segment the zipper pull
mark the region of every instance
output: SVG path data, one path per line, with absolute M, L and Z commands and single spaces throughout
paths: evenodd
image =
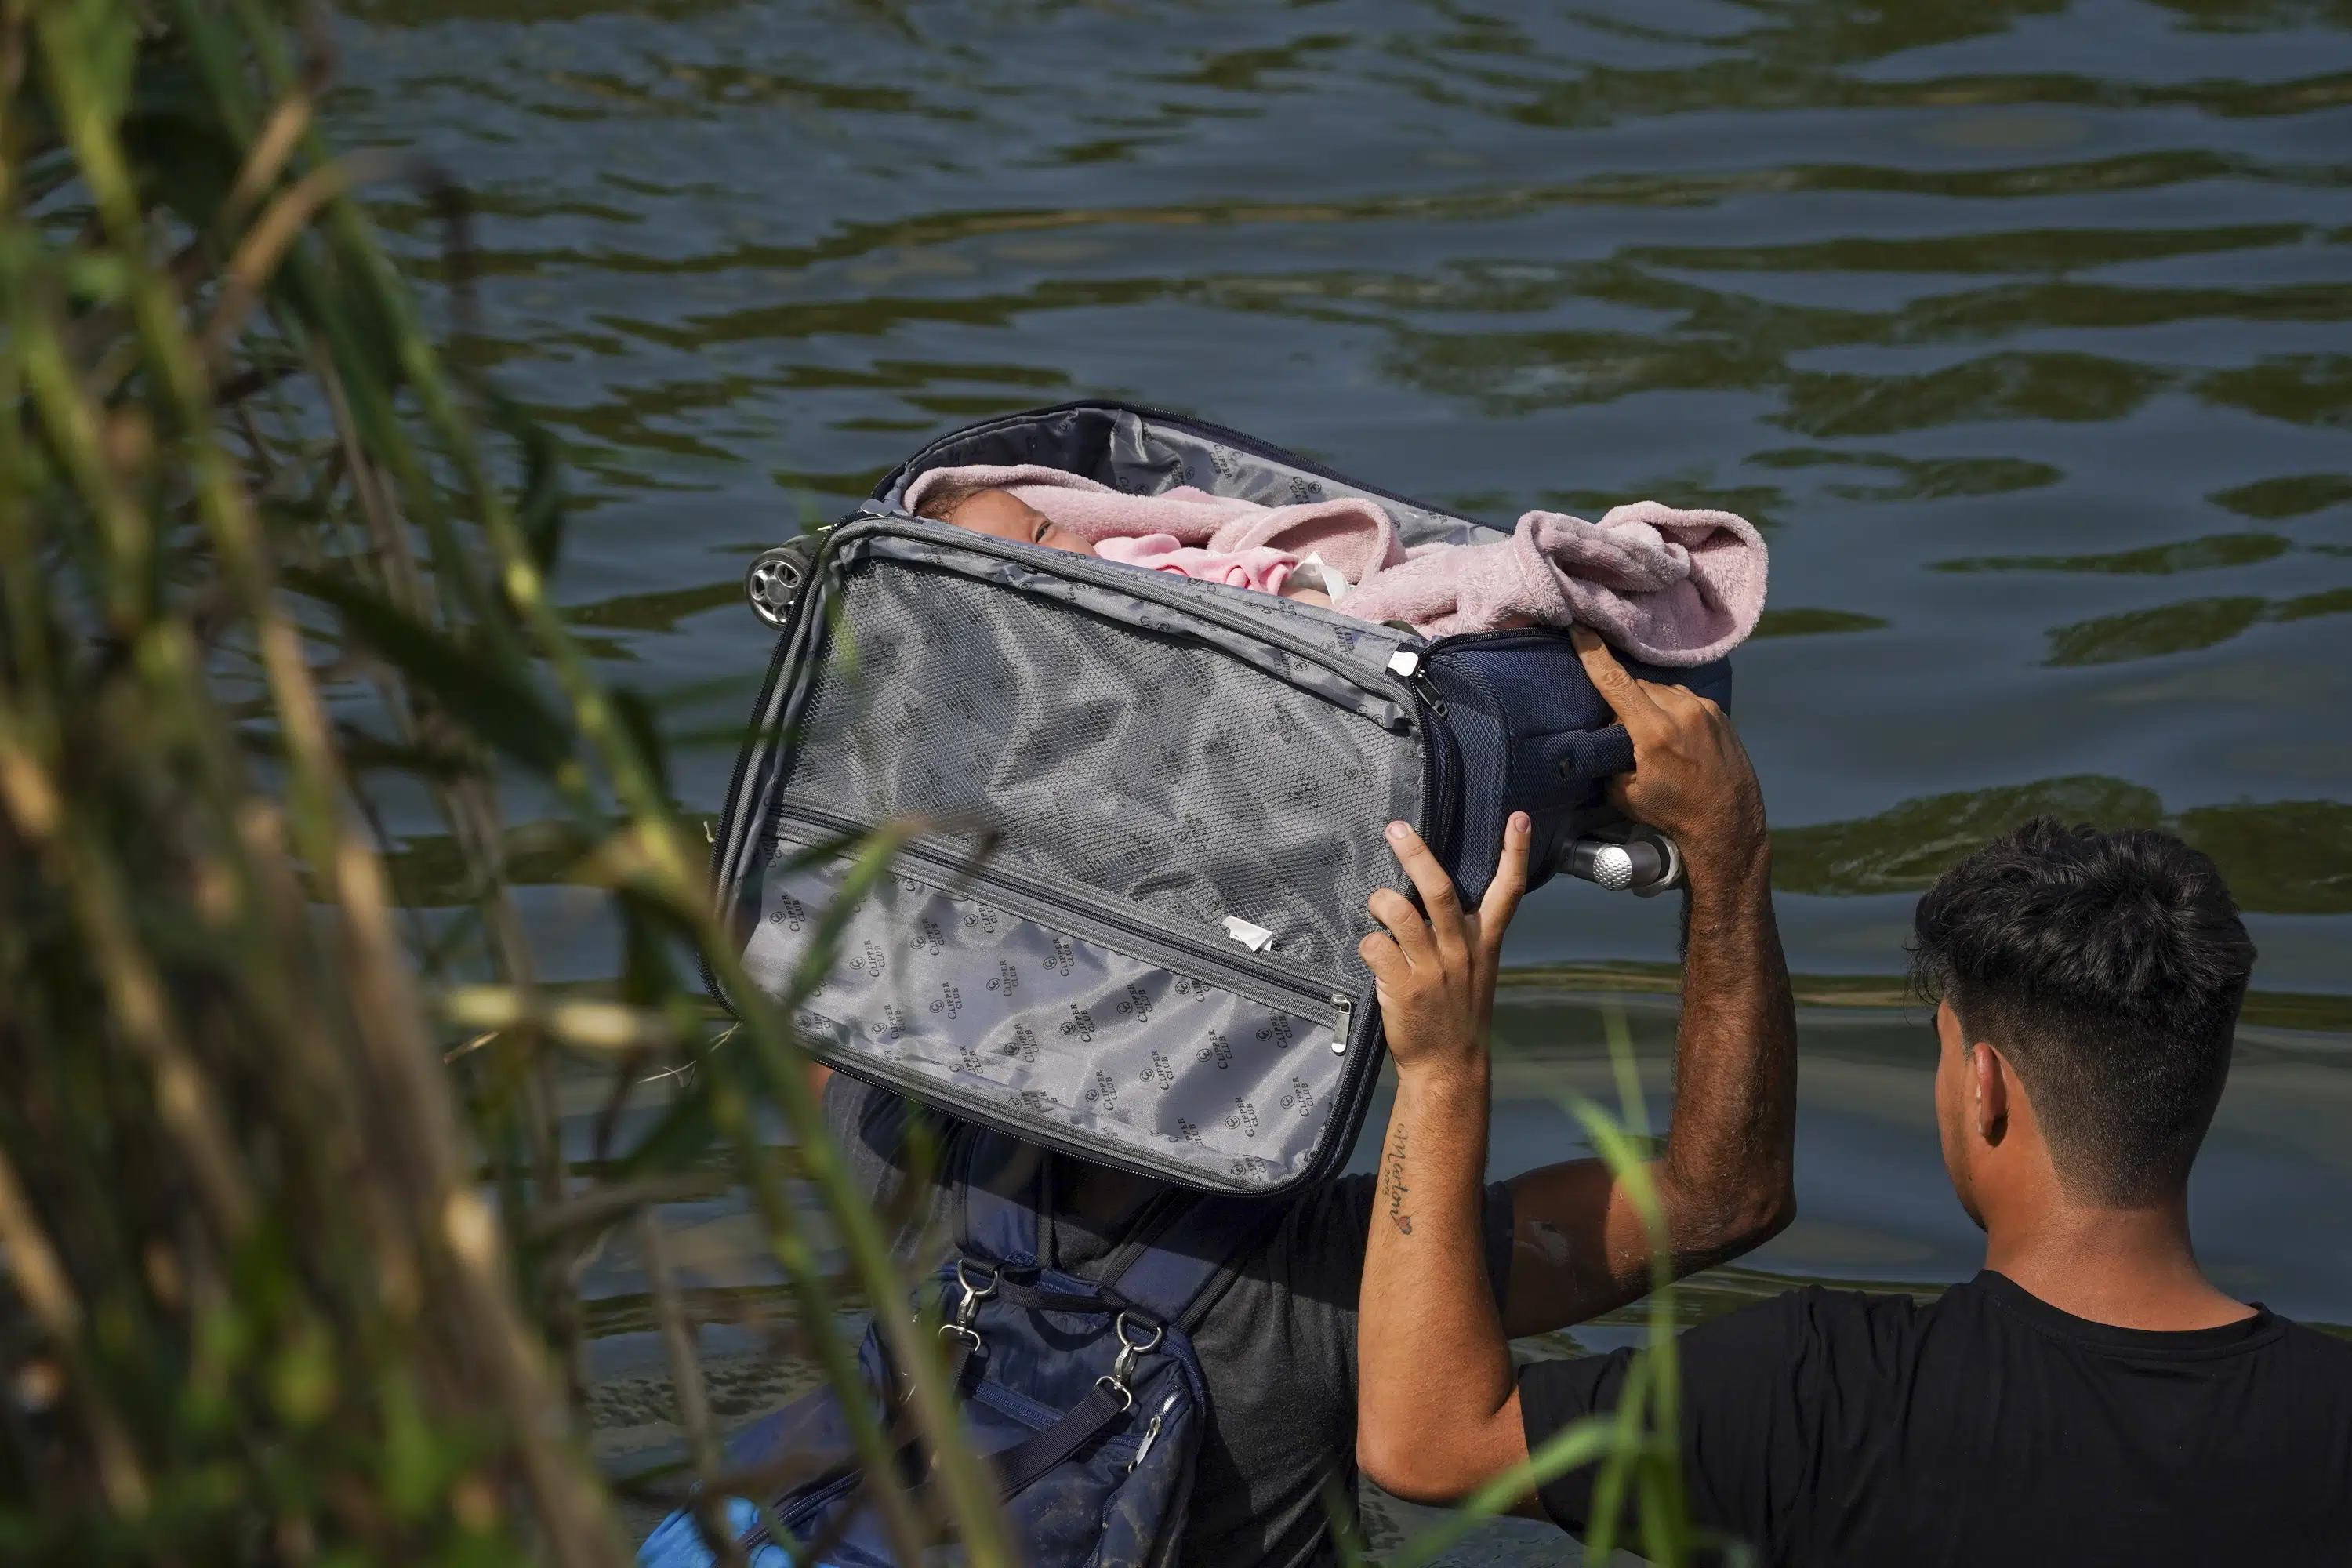
M 1388 669 L 1405 680 L 1434 713 L 1443 717 L 1446 711 L 1444 700 L 1427 675 L 1427 658 L 1422 649 L 1400 648 L 1391 654 L 1387 663 Z
M 1330 999 L 1338 1016 L 1331 1047 L 1334 1055 L 1344 1055 L 1348 1047 L 1349 1037 L 1352 1031 L 1353 1000 L 1346 994 L 1334 993 Z
M 1142 1440 L 1136 1453 L 1130 1460 L 1128 1468 L 1130 1474 L 1139 1466 L 1150 1450 L 1161 1428 L 1161 1417 L 1155 1414 L 1149 1422 Z
M 1154 1443 L 1162 1427 L 1163 1419 L 1177 1401 L 1179 1394 L 1171 1393 L 1158 1412 L 1151 1416 L 1139 1447 L 1130 1460 L 1128 1469 L 1130 1474 L 1139 1466 Z

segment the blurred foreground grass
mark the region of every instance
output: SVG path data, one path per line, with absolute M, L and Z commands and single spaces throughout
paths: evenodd
M 330 158 L 312 121 L 332 60 L 318 20 L 246 3 L 153 7 L 63 0 L 0 9 L 0 1237 L 9 1266 L 0 1327 L 11 1383 L 0 1442 L 0 1555 L 13 1561 L 625 1560 L 608 1496 L 577 1441 L 583 1322 L 572 1279 L 583 1247 L 688 1184 L 734 1180 L 751 1189 L 799 1309 L 773 1331 L 838 1379 L 855 1375 L 832 1304 L 843 1283 L 872 1300 L 903 1297 L 877 1216 L 847 1186 L 819 1131 L 802 1062 L 770 1006 L 749 1006 L 728 1051 L 689 977 L 698 953 L 740 982 L 702 889 L 699 843 L 674 816 L 647 705 L 596 682 L 544 596 L 563 521 L 552 443 L 489 386 L 449 370 L 350 193 L 367 180 L 404 180 L 435 198 L 458 278 L 466 261 L 463 201 L 436 170 L 388 158 Z M 542 992 L 504 867 L 499 792 L 521 780 L 555 801 L 625 931 L 627 970 L 611 996 L 555 1000 Z M 553 1068 L 566 1050 L 610 1061 L 609 1127 L 646 1070 L 691 1064 L 698 1070 L 642 1143 L 596 1149 L 595 1180 L 577 1177 L 557 1139 Z M 438 930 L 403 926 L 373 826 L 389 802 L 436 810 L 463 853 L 467 911 Z M 907 1547 L 952 1530 L 982 1562 L 1006 1556 L 979 1464 L 950 1440 L 923 1504 L 877 1466 L 876 1500 Z M 793 1134 L 852 1278 L 829 1279 L 758 1121 L 773 1112 Z M 656 1270 L 688 1426 L 706 1474 L 721 1463 L 694 1379 L 686 1309 Z M 925 1428 L 952 1426 L 929 1348 L 891 1313 Z
M 444 221 L 453 331 L 469 321 L 464 201 L 438 170 L 396 157 L 331 157 L 313 119 L 333 61 L 317 18 L 249 1 L 0 0 L 0 1561 L 194 1563 L 626 1562 L 609 1487 L 585 1459 L 581 1259 L 614 1227 L 635 1228 L 702 1498 L 775 1495 L 795 1462 L 730 1475 L 694 1361 L 696 1310 L 664 1268 L 659 1203 L 740 1184 L 790 1289 L 754 1328 L 844 1387 L 857 1379 L 838 1304 L 907 1299 L 885 1240 L 896 1226 L 851 1188 L 824 1131 L 785 1015 L 746 983 L 704 889 L 701 839 L 675 815 L 649 705 L 597 679 L 545 595 L 563 531 L 560 467 L 548 435 L 436 347 L 352 193 L 371 181 L 402 181 L 431 196 Z M 867 1400 L 854 1399 L 869 1494 L 907 1560 L 951 1537 L 973 1563 L 1014 1562 L 983 1466 L 957 1441 L 932 1334 L 897 1310 L 880 1315 L 939 1464 L 934 1486 L 905 1486 Z M 516 906 L 499 796 L 519 786 L 556 804 L 572 879 L 601 889 L 623 933 L 624 972 L 598 995 L 547 991 Z M 436 812 L 456 851 L 460 918 L 413 925 L 383 855 L 387 809 Z M 560 1143 L 555 1068 L 566 1055 L 595 1061 L 610 1087 L 588 1160 Z M 1670 1502 L 1659 1444 L 1621 1423 L 1630 1485 Z M 617 1135 L 635 1085 L 690 1068 L 643 1137 Z M 698 958 L 745 1006 L 739 1024 L 719 1018 L 693 978 Z M 621 1483 L 655 1499 L 689 1497 L 684 1472 Z M 862 854 L 867 876 L 887 861 L 887 832 Z

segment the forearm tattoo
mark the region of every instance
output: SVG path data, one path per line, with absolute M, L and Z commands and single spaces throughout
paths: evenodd
M 1404 1178 L 1406 1146 L 1405 1131 L 1400 1127 L 1392 1137 L 1386 1155 L 1389 1215 L 1401 1234 L 1410 1236 L 1412 1231 L 1412 1216 L 1403 1209 L 1409 1189 Z

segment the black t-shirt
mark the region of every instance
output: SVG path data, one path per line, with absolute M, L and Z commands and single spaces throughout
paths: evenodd
M 1265 1240 L 1238 1261 L 1231 1282 L 1206 1305 L 1192 1336 L 1211 1404 L 1180 1556 L 1183 1568 L 1310 1568 L 1337 1562 L 1325 1495 L 1335 1487 L 1352 1507 L 1356 1447 L 1356 1316 L 1374 1178 L 1341 1178 L 1297 1195 Z M 1123 1238 L 1124 1224 L 1159 1187 L 1147 1181 L 1066 1161 L 1056 1167 L 1055 1265 L 1084 1279 Z M 826 1121 L 860 1184 L 878 1195 L 899 1175 L 906 1108 L 897 1096 L 835 1074 L 825 1095 Z M 1507 1286 L 1512 1220 L 1508 1191 L 1498 1184 L 1488 1190 L 1485 1243 L 1498 1302 Z M 934 1191 L 932 1224 L 945 1225 L 944 1191 Z
M 1702 1323 L 1679 1339 L 1687 1485 L 1697 1519 L 1758 1545 L 1767 1563 L 1925 1568 L 1935 1564 L 2352 1564 L 2352 1345 L 2261 1310 L 2245 1321 L 2171 1333 L 2108 1327 L 2068 1315 L 1989 1270 L 1930 1304 L 1811 1287 Z M 1572 1419 L 1614 1405 L 1631 1352 L 1526 1367 L 1519 1384 L 1529 1448 Z M 1545 1487 L 1542 1501 L 1564 1529 L 1583 1530 L 1594 1476 L 1589 1468 Z

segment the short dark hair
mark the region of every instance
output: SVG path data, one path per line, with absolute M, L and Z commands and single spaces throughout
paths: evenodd
M 2210 858 L 2171 835 L 2138 827 L 2109 831 L 2040 817 L 1980 848 L 1947 871 L 1920 900 L 1915 917 L 1914 982 L 1927 997 L 1948 999 L 1970 1039 L 1997 1044 L 2024 1079 L 2062 1181 L 2094 1201 L 2129 1205 L 2158 1200 L 2184 1184 L 2225 1082 L 2234 1029 L 2256 953 L 2226 885 Z
M 1001 487 L 987 483 L 963 479 L 943 479 L 931 485 L 914 511 L 916 516 L 933 521 L 950 521 L 954 511 L 972 497 Z

